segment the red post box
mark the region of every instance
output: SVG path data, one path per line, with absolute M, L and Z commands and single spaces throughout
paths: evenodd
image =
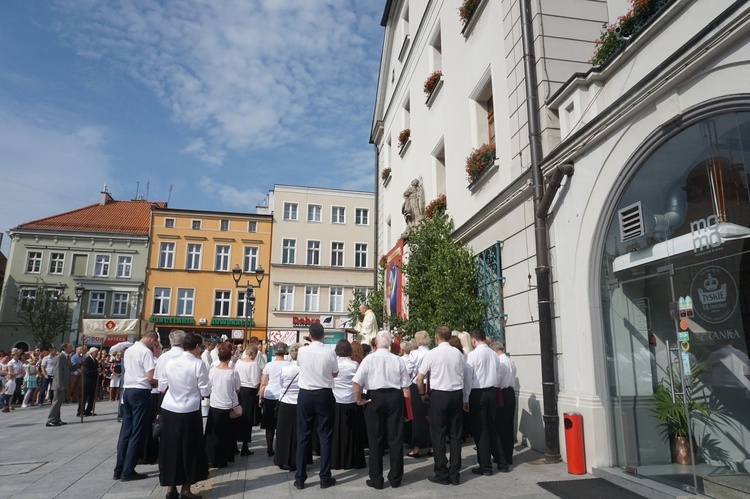
M 564 413 L 565 442 L 567 453 L 568 474 L 586 474 L 586 467 L 582 415 L 578 413 Z

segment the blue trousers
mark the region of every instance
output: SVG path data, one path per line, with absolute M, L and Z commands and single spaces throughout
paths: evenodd
M 149 408 L 151 391 L 147 389 L 141 389 L 129 388 L 123 392 L 123 414 L 117 449 L 117 461 L 114 471 L 116 475 L 126 476 L 133 473 L 138 460 L 142 454 L 142 446 L 145 441 L 146 435 L 149 428 L 147 416 Z
M 335 398 L 331 389 L 309 390 L 300 389 L 297 404 L 297 444 L 295 481 L 299 483 L 305 483 L 307 476 L 305 459 L 307 447 L 311 445 L 311 441 L 314 423 L 317 419 L 317 428 L 320 444 L 320 469 L 319 476 L 322 482 L 331 478 L 331 460 L 334 422 L 335 418 Z

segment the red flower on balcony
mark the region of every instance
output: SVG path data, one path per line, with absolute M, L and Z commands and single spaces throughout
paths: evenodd
M 496 149 L 494 144 L 484 144 L 478 148 L 472 150 L 471 154 L 466 159 L 466 170 L 469 183 L 473 183 L 481 174 L 486 168 L 493 164 L 496 157 Z
M 424 84 L 424 94 L 430 95 L 435 88 L 437 84 L 442 76 L 442 71 L 436 70 L 429 75 Z
M 385 167 L 381 172 L 381 178 L 384 182 L 385 181 L 390 177 L 392 169 L 389 167 Z
M 404 146 L 409 139 L 410 138 L 411 130 L 407 128 L 401 131 L 398 136 L 398 145 L 400 148 Z
M 464 0 L 462 4 L 459 8 L 459 16 L 462 24 L 465 25 L 469 22 L 478 5 L 480 0 Z
M 447 208 L 447 200 L 445 194 L 440 194 L 439 196 L 428 204 L 425 209 L 425 214 L 427 218 L 431 218 L 436 215 L 443 215 Z

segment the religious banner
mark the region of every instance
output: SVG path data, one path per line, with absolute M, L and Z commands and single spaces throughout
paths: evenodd
M 386 264 L 385 271 L 385 290 L 384 294 L 385 306 L 385 315 L 389 317 L 394 315 L 403 316 L 404 311 L 403 309 L 402 276 L 401 269 L 404 248 L 402 239 L 384 256 Z
M 140 337 L 141 333 L 146 331 L 146 323 L 137 319 L 108 319 L 84 319 L 82 334 L 90 336 L 127 335 L 132 335 Z
M 298 342 L 298 332 L 295 330 L 289 330 L 285 331 L 281 330 L 273 330 L 268 332 L 268 340 L 271 345 L 279 342 L 283 342 L 289 345 Z

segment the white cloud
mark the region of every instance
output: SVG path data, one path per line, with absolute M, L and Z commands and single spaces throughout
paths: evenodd
M 152 90 L 171 113 L 173 120 L 187 128 L 191 136 L 184 150 L 211 164 L 220 164 L 228 151 L 275 147 L 291 143 L 317 143 L 325 147 L 341 147 L 340 141 L 320 137 L 335 130 L 351 149 L 366 147 L 366 129 L 361 133 L 363 120 L 370 122 L 374 85 L 380 47 L 371 41 L 380 39 L 379 15 L 382 9 L 380 2 L 349 0 L 282 1 L 276 0 L 186 0 L 182 2 L 132 2 L 124 0 L 60 0 L 56 3 L 61 15 L 61 35 L 71 40 L 81 56 L 111 61 Z
M 265 199 L 266 194 L 257 189 L 240 189 L 235 186 L 219 183 L 208 177 L 203 176 L 199 182 L 200 189 L 209 197 L 216 198 L 222 204 L 236 211 L 247 212 L 255 212 L 255 207 Z

